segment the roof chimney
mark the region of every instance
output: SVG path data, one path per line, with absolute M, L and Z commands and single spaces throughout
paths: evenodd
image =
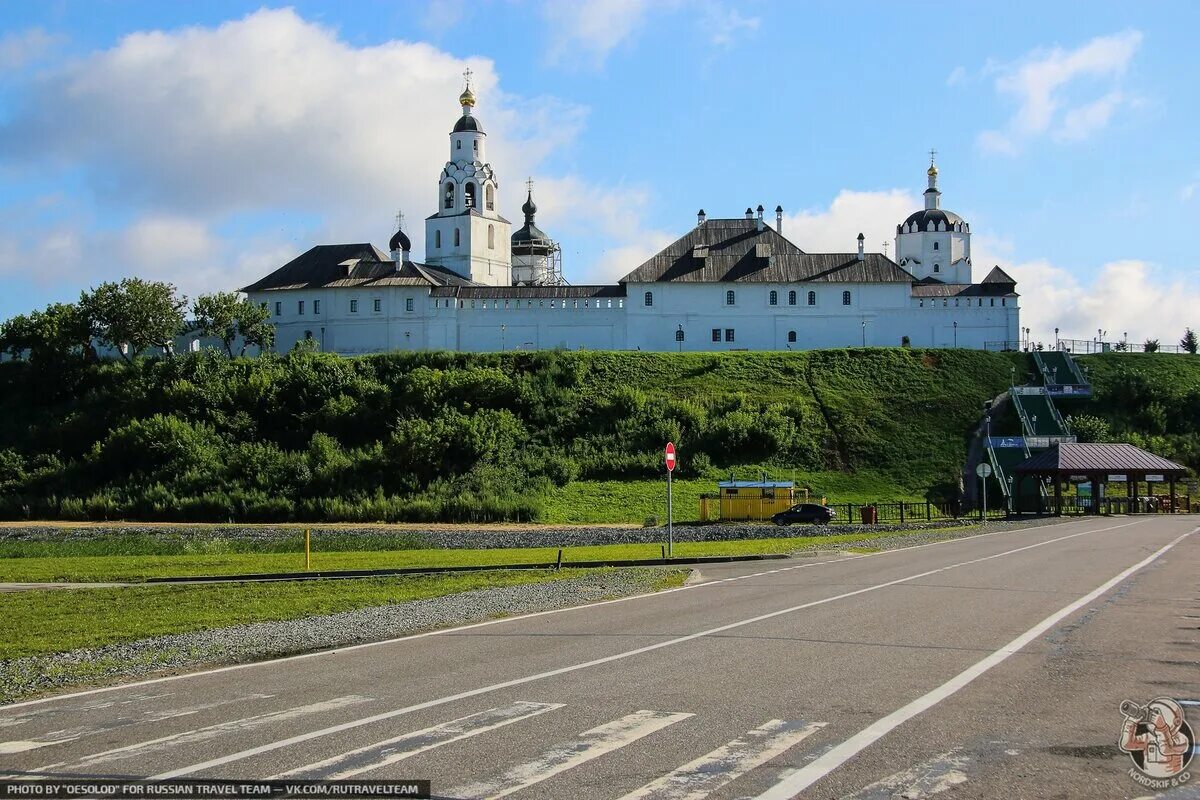
M 706 215 L 704 210 L 700 209 L 697 216 L 698 225 L 703 225 L 706 220 Z
M 775 210 L 776 216 L 776 228 L 778 233 L 782 234 L 782 228 L 783 210 L 781 205 L 777 205 Z
M 764 222 L 763 218 L 764 210 L 763 206 L 760 203 L 757 207 L 757 231 L 762 232 L 764 228 Z
M 865 238 L 864 234 L 860 232 L 857 238 L 858 244 L 857 260 L 861 261 L 865 260 L 864 247 Z
M 753 220 L 753 211 L 749 206 L 745 212 L 745 220 Z

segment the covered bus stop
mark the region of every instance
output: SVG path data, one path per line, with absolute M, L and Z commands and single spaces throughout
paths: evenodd
M 1142 510 L 1139 490 L 1144 483 L 1146 490 L 1145 496 L 1156 498 L 1154 504 L 1163 503 L 1162 508 L 1173 513 L 1179 510 L 1180 502 L 1176 492 L 1176 482 L 1188 473 L 1184 466 L 1129 444 L 1121 443 L 1075 443 L 1059 442 L 1015 466 L 1014 471 L 1017 490 L 1013 495 L 1020 500 L 1023 496 L 1019 489 L 1023 481 L 1050 479 L 1053 483 L 1053 491 L 1048 510 L 1040 492 L 1035 495 L 1041 508 L 1017 508 L 1017 512 L 1046 512 L 1062 515 L 1064 508 L 1063 486 L 1067 483 L 1090 483 L 1090 497 L 1086 505 L 1075 498 L 1074 505 L 1078 513 L 1100 514 L 1105 509 L 1119 513 L 1131 513 Z M 1124 484 L 1124 496 L 1107 496 L 1107 484 Z M 1155 486 L 1169 486 L 1167 494 L 1155 493 Z

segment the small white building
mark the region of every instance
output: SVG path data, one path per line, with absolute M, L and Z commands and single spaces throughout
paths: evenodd
M 425 263 L 412 261 L 409 240 L 402 230 L 393 234 L 387 254 L 368 243 L 317 246 L 242 290 L 271 311 L 277 329 L 277 350 L 288 350 L 301 339 L 314 339 L 322 350 L 348 354 L 421 349 L 480 351 L 523 349 L 774 350 L 864 346 L 999 348 L 1019 339 L 1019 309 L 1015 281 L 997 266 L 979 283 L 973 283 L 969 225 L 957 215 L 941 209 L 937 166 L 930 163 L 924 208 L 897 225 L 896 262 L 883 254 L 865 252 L 861 233 L 855 250 L 842 253 L 807 253 L 782 234 L 782 208 L 777 207 L 774 228 L 763 219 L 762 205 L 738 218 L 708 219 L 701 210 L 694 228 L 613 285 L 571 286 L 562 281 L 558 245 L 537 226 L 531 188 L 522 209 L 526 224 L 514 234 L 497 207 L 498 177 L 486 157 L 486 135 L 474 113 L 475 97 L 469 85 L 459 98 L 462 111 L 450 134 L 450 156 L 438 179 L 437 212 L 427 218 Z

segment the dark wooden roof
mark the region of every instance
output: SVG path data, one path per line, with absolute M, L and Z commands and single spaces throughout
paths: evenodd
M 968 284 L 960 284 L 932 283 L 923 282 L 912 285 L 912 297 L 1014 297 L 1019 296 L 1012 284 L 994 283 Z
M 620 285 L 565 285 L 561 286 L 465 286 L 459 287 L 449 286 L 432 289 L 431 297 L 452 297 L 462 299 L 552 299 L 617 298 L 626 296 L 625 287 Z
M 1050 448 L 1015 466 L 1014 471 L 1021 474 L 1084 473 L 1095 472 L 1135 474 L 1152 473 L 1178 477 L 1186 474 L 1186 467 L 1132 445 L 1123 443 L 1057 443 Z
M 241 290 L 247 292 L 294 289 L 413 285 L 418 286 L 473 285 L 471 281 L 445 268 L 411 262 L 396 263 L 371 244 L 316 245 L 315 246 L 265 277 Z
M 915 281 L 914 276 L 880 253 L 867 253 L 862 261 L 856 253 L 807 254 L 767 224 L 759 231 L 757 219 L 708 219 L 621 279 L 621 283 L 636 282 L 766 282 L 780 283 L 813 281 L 866 283 Z

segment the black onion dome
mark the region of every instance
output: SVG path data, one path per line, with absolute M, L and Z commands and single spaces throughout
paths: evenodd
M 389 244 L 389 250 L 394 252 L 398 250 L 403 251 L 411 251 L 411 243 L 408 237 L 402 230 L 398 230 L 391 238 Z
M 471 115 L 464 114 L 456 123 L 453 129 L 453 133 L 465 132 L 469 131 L 483 133 L 482 128 L 475 117 Z
M 537 207 L 533 200 L 530 192 L 527 197 L 527 199 L 521 208 L 526 218 L 526 222 L 530 223 L 537 210 Z
M 551 249 L 551 243 L 548 235 L 537 227 L 534 221 L 534 216 L 537 210 L 530 191 L 525 202 L 522 206 L 522 210 L 525 216 L 525 225 L 511 235 L 511 242 L 513 246 L 513 253 L 520 255 L 549 253 Z
M 904 233 L 910 225 L 915 224 L 918 231 L 924 232 L 932 230 L 936 231 L 939 223 L 943 224 L 946 230 L 952 230 L 954 226 L 965 221 L 957 214 L 939 209 L 926 209 L 916 212 L 909 216 L 901 225 Z

